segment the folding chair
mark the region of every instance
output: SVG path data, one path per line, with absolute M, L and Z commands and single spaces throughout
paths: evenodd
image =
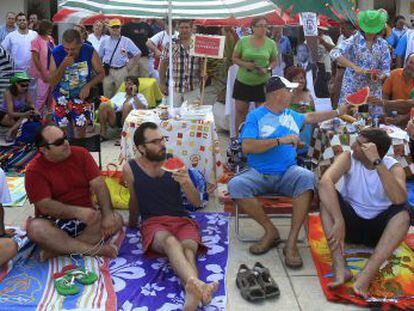
M 85 148 L 90 152 L 97 152 L 98 154 L 98 160 L 100 171 L 102 168 L 101 150 L 101 146 L 100 135 L 98 134 L 92 136 L 83 138 L 71 138 L 70 140 L 70 144 L 76 146 L 84 147 Z

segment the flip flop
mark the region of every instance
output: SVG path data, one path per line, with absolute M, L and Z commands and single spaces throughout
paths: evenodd
M 254 255 L 261 255 L 267 253 L 270 249 L 278 247 L 282 242 L 281 238 L 279 237 L 276 238 L 266 246 L 262 247 L 258 249 L 254 249 L 257 244 L 259 244 L 260 243 L 253 244 L 249 249 L 250 253 Z
M 83 267 L 81 268 L 75 265 L 69 265 L 67 266 L 66 266 L 62 269 L 62 273 L 69 276 L 74 277 L 77 282 L 84 285 L 89 285 L 94 283 L 98 278 L 97 274 L 96 273 L 92 271 L 88 271 Z
M 283 252 L 284 257 L 285 255 L 285 265 L 290 268 L 294 269 L 298 269 L 302 267 L 303 265 L 303 261 L 300 255 L 298 253 L 298 256 L 286 256 L 286 252 L 284 247 Z
M 74 277 L 72 276 L 66 275 L 65 273 L 61 272 L 56 272 L 53 277 L 56 290 L 60 295 L 65 296 L 78 294 L 80 290 L 79 290 L 78 286 L 74 283 Z
M 256 262 L 256 263 L 253 267 L 253 271 L 257 273 L 257 276 L 258 282 L 264 291 L 265 293 L 266 298 L 269 298 L 276 297 L 280 296 L 280 292 L 279 288 L 277 284 L 270 274 L 270 273 L 269 269 L 263 266 L 260 262 Z
M 238 271 L 236 279 L 236 284 L 240 291 L 243 298 L 249 301 L 255 301 L 264 300 L 266 297 L 265 293 L 263 289 L 260 285 L 258 281 L 257 275 L 254 271 L 249 268 L 244 264 L 241 264 Z

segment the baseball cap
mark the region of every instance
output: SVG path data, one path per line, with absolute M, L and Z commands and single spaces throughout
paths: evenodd
M 19 82 L 26 81 L 30 81 L 30 78 L 26 72 L 16 72 L 10 79 L 10 83 L 14 84 Z
M 121 26 L 122 24 L 121 20 L 116 18 L 114 19 L 109 20 L 108 25 L 110 27 L 117 26 Z
M 268 81 L 266 85 L 266 93 L 269 93 L 274 92 L 278 90 L 286 88 L 287 89 L 293 89 L 298 88 L 299 84 L 300 83 L 295 83 L 291 82 L 285 78 L 280 76 L 272 76 Z

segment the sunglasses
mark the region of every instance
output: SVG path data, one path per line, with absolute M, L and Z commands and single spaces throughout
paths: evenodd
M 27 88 L 29 85 L 29 83 L 18 83 L 19 86 L 23 88 Z
M 121 27 L 119 26 L 111 26 L 111 29 L 119 29 Z
M 58 147 L 63 145 L 67 140 L 67 136 L 66 135 L 62 137 L 51 143 L 44 144 L 41 146 L 54 146 Z
M 164 136 L 161 138 L 154 139 L 143 143 L 146 144 L 154 144 L 158 145 L 162 143 L 160 142 L 164 142 L 168 141 L 168 137 L 166 136 Z

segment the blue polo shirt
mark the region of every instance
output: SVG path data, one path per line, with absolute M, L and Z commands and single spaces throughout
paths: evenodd
M 300 131 L 305 121 L 305 115 L 294 111 L 290 109 L 286 109 L 279 113 L 274 113 L 266 107 L 262 106 L 250 112 L 247 117 L 241 136 L 241 140 L 248 139 L 262 140 L 281 138 L 290 135 L 295 135 L 299 136 Z M 248 154 L 247 157 L 249 167 L 253 168 L 259 172 L 266 175 L 283 175 L 290 166 L 297 164 L 296 159 L 297 153 L 296 149 L 291 145 L 276 146 L 260 154 Z

